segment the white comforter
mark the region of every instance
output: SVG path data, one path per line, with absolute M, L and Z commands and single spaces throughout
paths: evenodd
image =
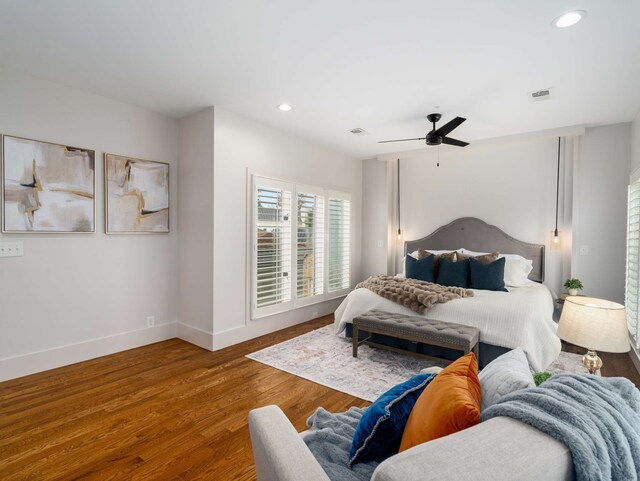
M 560 339 L 556 335 L 557 326 L 553 319 L 553 299 L 549 290 L 544 285 L 535 283 L 528 287 L 510 288 L 510 292 L 498 292 L 482 290 L 474 290 L 474 297 L 454 300 L 443 304 L 435 304 L 424 317 L 476 327 L 480 330 L 480 342 L 510 348 L 522 347 L 526 353 L 531 367 L 536 371 L 544 371 L 558 356 L 561 349 Z M 414 311 L 382 297 L 364 288 L 353 290 L 335 311 L 336 332 L 340 333 L 345 329 L 346 323 L 352 322 L 353 318 L 371 309 L 378 309 L 390 312 L 418 316 Z

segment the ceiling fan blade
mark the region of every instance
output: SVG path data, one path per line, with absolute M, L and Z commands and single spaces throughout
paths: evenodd
M 469 145 L 469 143 L 455 139 L 448 137 L 443 137 L 442 142 L 444 144 L 445 144 L 462 147 Z
M 446 124 L 438 128 L 433 133 L 443 137 L 444 137 L 456 128 L 467 119 L 461 117 L 457 117 Z
M 426 140 L 426 137 L 422 137 L 424 138 L 418 138 L 402 139 L 394 140 L 380 141 L 377 143 L 387 143 L 392 142 L 409 141 L 422 140 Z

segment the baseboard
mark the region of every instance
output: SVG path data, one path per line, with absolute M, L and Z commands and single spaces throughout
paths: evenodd
M 297 309 L 254 320 L 247 320 L 245 324 L 224 330 L 213 332 L 213 351 L 221 349 L 287 328 L 308 321 L 316 317 L 320 317 L 331 314 L 334 312 L 343 299 L 343 296 L 320 303 L 302 307 Z
M 178 322 L 177 325 L 177 337 L 185 341 L 208 350 L 213 350 L 213 333 L 201 329 L 190 325 Z
M 0 359 L 0 382 L 96 358 L 122 351 L 162 341 L 176 337 L 176 323 L 167 323 L 148 328 L 130 331 L 53 348 L 12 357 Z

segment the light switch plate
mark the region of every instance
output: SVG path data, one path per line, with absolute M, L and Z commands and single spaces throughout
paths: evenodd
M 0 257 L 20 257 L 24 255 L 23 242 L 0 242 Z
M 589 254 L 589 247 L 586 245 L 581 245 L 579 254 L 585 256 Z

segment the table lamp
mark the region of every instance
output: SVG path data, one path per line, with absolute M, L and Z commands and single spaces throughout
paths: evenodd
M 626 311 L 624 305 L 601 299 L 579 296 L 570 296 L 566 298 L 559 323 L 557 334 L 563 341 L 582 347 L 587 348 L 588 352 L 583 358 L 583 365 L 592 375 L 602 367 L 602 361 L 595 350 L 614 353 L 622 353 L 630 351 L 630 344 L 627 330 Z

